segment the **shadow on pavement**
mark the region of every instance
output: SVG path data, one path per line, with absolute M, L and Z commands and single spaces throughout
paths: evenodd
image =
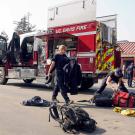
M 22 83 L 24 82 L 20 83 L 9 83 L 6 85 L 13 86 L 17 86 L 17 87 L 30 89 L 42 91 L 52 91 L 52 88 L 48 87 L 44 84 L 30 83 L 32 84 Z M 93 86 L 93 87 L 89 89 L 85 89 L 81 90 L 79 88 L 79 94 L 86 94 L 93 95 L 100 86 Z M 113 91 L 111 89 L 107 88 L 106 88 L 103 93 L 105 93 L 103 94 L 110 96 L 108 95 L 112 95 Z M 135 92 L 135 88 L 130 88 L 132 89 L 129 88 L 127 89 L 131 92 Z
M 53 89 L 46 86 L 43 84 L 39 84 L 31 83 L 33 84 L 21 83 L 9 83 L 6 85 L 13 86 L 17 86 L 17 87 L 30 89 L 42 91 L 50 91 Z
M 111 109 L 114 107 L 98 107 L 93 104 L 87 103 L 77 103 L 79 102 L 73 104 L 77 107 L 86 108 L 86 109 L 89 108 L 102 109 L 108 109 L 106 110 Z
M 100 135 L 106 132 L 106 130 L 98 127 L 97 128 L 95 131 L 96 132 L 94 132 L 89 135 Z M 88 134 L 87 133 L 87 135 L 88 135 Z
M 100 135 L 106 132 L 106 130 L 101 128 L 97 127 L 95 131 L 91 133 L 83 132 L 79 132 L 84 134 L 87 135 Z

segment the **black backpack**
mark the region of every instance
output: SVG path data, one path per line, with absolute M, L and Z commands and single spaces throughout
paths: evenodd
M 50 106 L 49 110 L 50 112 L 50 116 L 55 120 L 60 123 L 60 127 L 62 127 L 62 129 L 66 132 L 71 133 L 75 133 L 79 131 L 85 131 L 90 133 L 94 131 L 96 128 L 96 124 L 97 124 L 95 120 L 90 118 L 88 113 L 84 110 L 78 107 L 72 106 L 59 106 L 55 103 L 54 103 Z

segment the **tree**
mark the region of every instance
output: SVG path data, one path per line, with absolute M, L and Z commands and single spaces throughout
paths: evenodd
M 9 38 L 6 32 L 4 31 L 2 31 L 0 35 L 6 38 L 7 41 Z
M 30 14 L 31 13 L 26 13 L 28 14 L 23 16 L 25 17 L 22 17 L 20 21 L 16 21 L 13 23 L 17 25 L 16 26 L 15 31 L 19 33 L 24 33 L 36 31 L 35 30 L 36 25 L 32 25 L 29 20 Z

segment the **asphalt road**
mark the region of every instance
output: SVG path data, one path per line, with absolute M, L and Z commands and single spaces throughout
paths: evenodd
M 22 81 L 14 81 L 10 80 L 7 85 L 2 86 L 1 84 L 0 89 L 0 135 L 65 135 L 63 134 L 68 135 L 67 134 L 63 132 L 59 126 L 59 124 L 52 119 L 51 118 L 51 122 L 48 122 L 49 118 L 48 108 L 34 107 L 27 107 L 20 104 L 23 100 L 29 99 L 36 95 L 48 100 L 51 100 L 51 91 L 53 90 L 45 88 L 43 85 L 39 85 L 35 84 L 29 85 L 24 84 Z M 89 115 L 97 121 L 97 130 L 93 133 L 90 134 L 93 135 L 98 135 L 102 134 L 107 135 L 134 135 L 135 133 L 135 118 L 131 117 L 121 116 L 123 115 L 112 112 L 113 108 L 100 108 L 90 105 L 87 103 L 77 103 L 76 101 L 84 99 L 88 99 L 92 96 L 95 91 L 99 86 L 99 84 L 98 84 L 86 91 L 80 92 L 79 95 L 74 96 L 70 96 L 70 98 L 76 102 L 76 105 L 83 107 L 87 112 L 88 110 Z M 63 100 L 60 94 L 59 95 L 58 99 L 62 102 L 64 101 Z M 84 133 L 80 132 L 79 134 L 87 134 L 89 133 Z M 105 92 L 110 93 L 110 89 Z

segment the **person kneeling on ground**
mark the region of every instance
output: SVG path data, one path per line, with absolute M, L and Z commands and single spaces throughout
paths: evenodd
M 106 87 L 107 85 L 112 89 L 115 91 L 119 90 L 125 92 L 129 93 L 128 92 L 128 91 L 124 84 L 124 81 L 122 79 L 123 76 L 122 71 L 120 68 L 115 69 L 117 70 L 111 72 L 104 78 L 100 87 L 96 92 L 96 94 L 102 94 L 102 93 Z

